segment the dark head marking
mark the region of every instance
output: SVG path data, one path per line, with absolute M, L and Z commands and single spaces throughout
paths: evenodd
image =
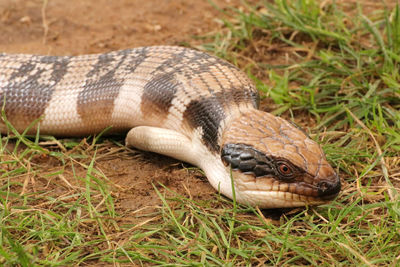
M 255 177 L 272 176 L 281 181 L 286 182 L 295 182 L 297 177 L 304 175 L 305 171 L 296 166 L 284 159 L 276 158 L 272 156 L 268 156 L 250 146 L 242 144 L 225 144 L 220 155 L 225 164 L 229 164 L 233 170 L 238 170 L 246 174 L 253 174 Z

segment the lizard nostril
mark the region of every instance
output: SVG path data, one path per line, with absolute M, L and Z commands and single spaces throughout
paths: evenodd
M 341 187 L 340 179 L 336 174 L 334 178 L 329 180 L 324 180 L 320 181 L 317 185 L 318 189 L 318 196 L 324 199 L 331 199 L 337 196 L 337 195 L 340 191 Z

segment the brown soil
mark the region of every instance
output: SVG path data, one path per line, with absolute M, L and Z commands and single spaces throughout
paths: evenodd
M 77 0 L 70 1 L 52 0 L 45 7 L 43 0 L 1 0 L 0 8 L 0 51 L 11 53 L 29 53 L 55 55 L 71 55 L 106 52 L 112 50 L 160 44 L 169 45 L 197 45 L 193 36 L 200 36 L 217 29 L 221 26 L 215 18 L 224 16 L 206 0 L 120 0 L 116 1 L 100 0 L 85 1 Z M 208 199 L 216 197 L 215 192 L 199 170 L 187 170 L 189 166 L 173 159 L 150 153 L 119 149 L 118 146 L 106 141 L 97 152 L 96 168 L 104 173 L 112 185 L 112 193 L 116 198 L 116 204 L 120 210 L 135 210 L 147 206 L 152 206 L 162 204 L 152 185 L 158 186 L 158 181 L 177 193 L 196 199 Z M 67 165 L 62 176 L 49 184 L 48 180 L 38 178 L 23 190 L 41 191 L 41 189 L 49 190 L 59 195 L 68 194 L 73 174 L 71 165 Z M 59 161 L 38 158 L 33 161 L 50 173 L 59 167 Z M 239 0 L 213 0 L 221 8 L 238 7 Z M 77 175 L 84 178 L 86 170 L 77 168 Z M 94 150 L 88 152 L 89 164 Z

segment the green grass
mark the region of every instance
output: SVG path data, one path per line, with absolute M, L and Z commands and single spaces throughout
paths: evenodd
M 306 126 L 313 138 L 321 142 L 329 160 L 341 174 L 344 189 L 338 199 L 326 205 L 285 211 L 278 219 L 267 219 L 268 212 L 262 213 L 257 209 L 235 205 L 230 201 L 218 196 L 213 200 L 197 202 L 169 191 L 167 199 L 164 187 L 154 186 L 163 205 L 135 220 L 138 216 L 134 213 L 124 214 L 115 205 L 116 197 L 108 180 L 95 163 L 103 148 L 111 145 L 94 138 L 81 141 L 29 138 L 22 134 L 15 137 L 3 136 L 0 148 L 0 192 L 1 196 L 0 217 L 0 264 L 28 266 L 33 265 L 89 265 L 101 262 L 106 264 L 167 265 L 207 265 L 248 266 L 275 265 L 352 266 L 400 266 L 400 73 L 400 11 L 398 6 L 387 6 L 375 1 L 345 2 L 301 0 L 293 1 L 276 0 L 245 7 L 243 11 L 234 10 L 232 19 L 224 21 L 226 27 L 220 32 L 206 37 L 204 49 L 236 63 L 252 77 L 265 98 L 262 108 Z M 36 191 L 34 186 L 26 187 L 34 180 L 40 190 Z M 364 12 L 363 8 L 372 3 L 374 8 Z M 52 168 L 46 169 L 50 161 Z M 73 178 L 64 179 L 67 174 Z

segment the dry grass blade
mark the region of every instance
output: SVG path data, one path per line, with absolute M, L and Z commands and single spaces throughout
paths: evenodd
M 390 199 L 392 202 L 397 201 L 398 197 L 398 193 L 391 182 L 390 181 L 388 170 L 381 148 L 379 144 L 374 136 L 370 130 L 366 127 L 364 123 L 359 120 L 346 106 L 345 108 L 346 110 L 353 118 L 369 135 L 371 139 L 374 143 L 376 147 L 377 152 L 380 159 L 381 166 L 383 174 L 385 178 L 387 185 L 387 189 Z

